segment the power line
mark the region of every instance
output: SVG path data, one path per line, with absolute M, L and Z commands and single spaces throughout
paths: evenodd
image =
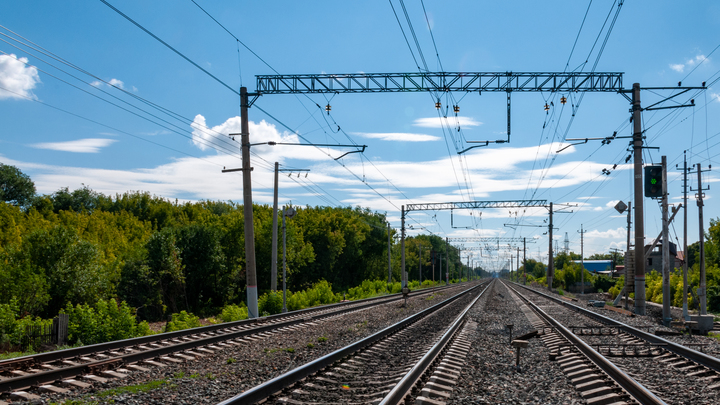
M 162 44 L 193 65 L 199 69 L 225 87 L 234 93 L 239 96 L 241 94 L 236 90 L 203 68 L 166 42 L 161 39 L 144 27 L 130 17 L 125 14 L 113 6 L 105 0 L 99 0 L 117 13 L 142 30 Z

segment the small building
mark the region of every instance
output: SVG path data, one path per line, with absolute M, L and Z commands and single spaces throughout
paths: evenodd
M 645 270 L 648 274 L 651 271 L 655 271 L 661 274 L 663 270 L 662 251 L 662 239 L 650 253 L 647 258 Z M 669 245 L 670 263 L 671 271 L 676 266 L 677 258 L 677 249 L 675 244 L 669 241 Z M 650 249 L 651 245 L 645 245 L 645 253 Z
M 574 263 L 584 263 L 585 269 L 592 273 L 610 274 L 612 270 L 612 260 L 583 260 L 585 261 L 577 260 L 573 260 Z

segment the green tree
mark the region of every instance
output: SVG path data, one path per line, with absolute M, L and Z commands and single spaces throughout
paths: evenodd
M 31 202 L 35 195 L 36 191 L 34 183 L 28 176 L 20 171 L 17 167 L 0 163 L 0 201 L 4 201 L 17 206 L 25 206 Z
M 159 288 L 163 298 L 164 306 L 168 307 L 172 313 L 180 312 L 180 308 L 188 308 L 184 270 L 184 268 L 181 257 L 181 251 L 177 247 L 175 234 L 170 227 L 161 231 L 154 233 L 149 239 L 146 245 L 148 256 L 147 262 L 151 277 Z

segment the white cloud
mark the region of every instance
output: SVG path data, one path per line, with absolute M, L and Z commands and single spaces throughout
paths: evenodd
M 476 119 L 469 117 L 459 116 L 457 117 L 450 117 L 446 118 L 442 117 L 436 117 L 422 118 L 416 119 L 413 124 L 414 126 L 432 128 L 440 128 L 444 126 L 446 127 L 449 126 L 454 127 L 458 125 L 462 127 L 480 126 L 484 123 L 474 120 Z
M 192 129 L 192 142 L 201 150 L 213 149 L 240 153 L 241 118 L 237 116 L 229 118 L 223 123 L 211 128 L 207 126 L 205 117 L 198 114 L 191 125 Z M 328 161 L 349 151 L 345 149 L 321 148 L 309 146 L 278 145 L 274 146 L 264 145 L 252 146 L 253 152 L 270 162 L 276 161 L 281 163 L 287 159 L 298 159 L 316 161 Z M 297 135 L 287 132 L 279 132 L 275 126 L 263 120 L 258 123 L 249 121 L 250 142 L 254 144 L 271 141 L 289 143 L 307 143 L 300 140 Z M 234 141 L 229 134 L 237 134 Z
M 27 66 L 28 59 L 24 57 L 18 58 L 13 54 L 8 55 L 0 55 L 0 87 L 4 88 L 0 90 L 0 99 L 17 98 L 29 98 L 36 99 L 35 95 L 31 92 L 40 81 L 37 68 L 31 66 Z
M 684 69 L 685 65 L 683 64 L 669 64 L 670 68 L 675 71 L 680 73 L 684 72 Z
M 125 86 L 124 82 L 118 79 L 114 78 L 113 78 L 106 82 L 105 82 L 97 80 L 90 83 L 92 86 L 96 87 L 100 87 L 104 85 L 108 85 L 106 86 L 111 87 L 113 86 L 124 90 Z M 133 92 L 137 92 L 137 88 L 135 86 L 131 86 L 131 89 Z
M 124 84 L 121 80 L 114 78 L 112 78 L 108 83 L 112 86 L 113 86 L 117 87 L 121 89 L 124 89 Z
M 59 142 L 39 143 L 28 145 L 34 148 L 41 149 L 46 149 L 60 151 L 80 153 L 98 153 L 101 148 L 108 146 L 117 141 L 117 140 L 102 138 L 88 138 L 73 141 Z
M 441 140 L 436 136 L 428 135 L 424 134 L 404 133 L 353 133 L 356 135 L 367 138 L 374 139 L 380 139 L 386 141 L 420 142 L 435 141 Z
M 711 98 L 716 101 L 719 102 L 720 102 L 720 94 L 716 93 L 711 93 Z
M 693 58 L 689 59 L 684 63 L 674 64 L 669 64 L 669 67 L 676 72 L 683 73 L 686 67 L 691 68 L 703 62 L 708 63 L 710 58 L 706 58 L 705 55 L 699 54 Z

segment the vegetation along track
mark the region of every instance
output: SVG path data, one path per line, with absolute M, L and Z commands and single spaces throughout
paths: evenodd
M 122 379 L 129 373 L 136 371 L 146 371 L 148 367 L 167 367 L 185 361 L 210 355 L 223 348 L 232 345 L 242 345 L 250 341 L 261 339 L 278 330 L 292 331 L 316 325 L 320 321 L 324 321 L 359 311 L 402 300 L 402 294 L 391 295 L 318 307 L 255 319 L 227 323 L 125 340 L 32 355 L 0 362 L 0 392 L 15 400 L 35 399 L 40 392 L 64 394 L 67 387 L 88 388 L 88 384 L 105 382 L 109 379 Z M 410 293 L 410 299 L 452 291 L 466 286 L 453 285 L 448 287 L 440 287 L 417 290 Z M 36 389 L 37 393 L 27 392 L 28 388 Z
M 395 404 L 410 400 L 415 396 L 430 395 L 450 395 L 442 392 L 458 375 L 462 360 L 469 350 L 469 345 L 464 339 L 465 315 L 487 288 L 486 282 L 424 310 L 378 332 L 257 386 L 221 403 L 222 405 L 254 403 L 267 400 L 271 403 L 305 404 L 310 403 L 370 403 Z
M 554 357 L 579 390 L 588 390 L 595 385 L 596 392 L 622 396 L 617 389 L 607 388 L 603 390 L 602 381 L 606 381 L 606 386 L 616 384 L 629 394 L 632 400 L 642 404 L 668 403 L 677 404 L 720 404 L 720 362 L 717 358 L 663 338 L 590 310 L 583 308 L 561 299 L 516 284 L 508 287 L 522 297 L 538 316 L 550 324 L 548 329 L 539 322 L 538 329 L 549 332 L 542 335 L 543 340 L 552 347 Z M 607 384 L 608 375 L 614 382 Z

